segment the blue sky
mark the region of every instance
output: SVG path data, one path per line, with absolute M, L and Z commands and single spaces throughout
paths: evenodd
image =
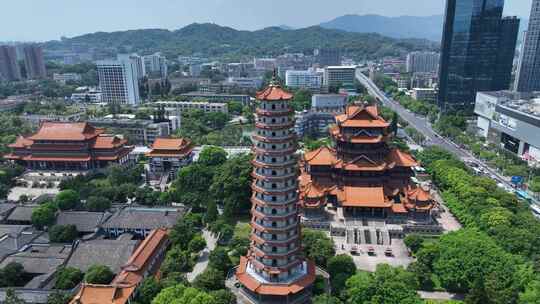
M 110 31 L 143 28 L 159 28 L 176 29 L 194 22 L 211 22 L 240 29 L 252 30 L 274 25 L 286 24 L 295 27 L 303 27 L 320 23 L 345 14 L 379 14 L 388 16 L 411 15 L 417 16 L 443 14 L 445 0 L 263 0 L 51 0 L 2 0 L 2 11 L 0 15 L 0 41 L 38 41 L 58 39 L 62 36 L 70 37 L 85 33 L 100 31 Z M 506 0 L 506 15 L 528 16 L 532 0 Z

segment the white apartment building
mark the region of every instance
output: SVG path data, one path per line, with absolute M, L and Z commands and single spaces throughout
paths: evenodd
M 163 79 L 167 78 L 168 72 L 166 58 L 159 53 L 160 52 L 151 55 L 143 56 L 145 71 L 147 75 L 159 75 Z
M 422 73 L 437 72 L 439 64 L 440 54 L 436 52 L 412 52 L 407 55 L 406 66 L 406 71 L 409 73 Z
M 356 74 L 356 66 L 329 66 L 324 69 L 324 85 L 327 86 L 350 85 L 353 85 L 355 80 Z
M 191 110 L 200 110 L 206 112 L 215 112 L 228 113 L 228 106 L 226 103 L 204 102 L 200 102 L 168 101 L 159 101 L 152 104 L 159 106 L 164 106 L 169 115 L 175 115 L 180 116 L 181 113 Z
M 128 57 L 121 56 L 118 60 L 104 60 L 96 62 L 99 80 L 99 84 L 102 92 L 102 101 L 108 103 L 123 104 L 136 105 L 140 103 L 137 67 L 136 62 Z
M 287 70 L 285 73 L 286 86 L 293 88 L 300 88 L 317 90 L 321 88 L 323 83 L 323 75 L 312 70 L 299 71 L 293 70 Z
M 81 75 L 80 75 L 76 73 L 54 73 L 53 76 L 53 80 L 60 83 L 65 84 L 69 81 L 73 81 L 76 82 L 81 80 Z

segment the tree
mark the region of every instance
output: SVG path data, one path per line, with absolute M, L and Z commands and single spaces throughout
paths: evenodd
M 331 279 L 330 281 L 332 286 L 332 293 L 336 295 L 340 295 L 344 287 L 347 280 L 356 273 L 356 266 L 351 256 L 344 254 L 334 256 L 329 259 L 327 265 L 327 269 L 330 275 Z
M 23 266 L 19 263 L 15 262 L 11 262 L 2 269 L 0 269 L 0 287 L 16 287 L 24 285 L 25 281 L 26 273 Z
M 416 234 L 410 234 L 406 236 L 404 240 L 405 245 L 414 253 L 416 253 L 421 247 L 424 241 L 424 240 L 420 235 Z
M 109 267 L 102 265 L 94 265 L 89 268 L 84 277 L 85 282 L 87 283 L 94 284 L 109 284 L 112 280 L 114 278 L 114 274 L 110 269 Z
M 307 257 L 313 260 L 316 264 L 321 266 L 326 267 L 328 259 L 330 259 L 335 253 L 334 246 L 332 241 L 324 232 L 307 229 L 303 230 L 302 244 Z
M 80 199 L 79 195 L 76 191 L 72 190 L 64 190 L 57 194 L 55 201 L 57 206 L 60 210 L 70 210 L 75 208 L 80 203 Z
M 172 189 L 173 196 L 176 202 L 191 206 L 195 208 L 199 208 L 206 205 L 213 198 L 208 194 L 211 185 L 214 172 L 206 166 L 198 162 L 184 167 L 179 172 L 175 181 L 173 182 Z
M 253 169 L 251 162 L 252 156 L 249 154 L 241 154 L 233 157 L 226 161 L 217 171 L 213 178 L 210 190 L 214 195 L 215 198 L 221 200 L 225 208 L 231 211 L 235 214 L 245 214 L 250 210 L 251 206 L 250 200 L 251 194 L 251 184 L 252 182 L 251 173 Z M 231 218 L 224 218 L 227 220 L 231 220 Z
M 176 245 L 168 251 L 161 267 L 161 269 L 164 275 L 167 276 L 173 273 L 181 273 L 190 271 L 192 269 L 193 265 L 189 252 Z
M 200 152 L 198 162 L 206 166 L 218 166 L 224 164 L 227 159 L 227 152 L 222 148 L 214 146 L 209 146 L 204 148 L 202 148 L 204 149 Z
M 196 235 L 189 243 L 188 247 L 190 252 L 194 252 L 192 253 L 198 252 L 202 250 L 206 247 L 206 243 L 205 239 L 201 236 L 200 235 Z
M 348 301 L 351 303 L 390 304 L 422 304 L 423 302 L 415 291 L 417 287 L 414 280 L 413 275 L 407 272 L 402 267 L 394 268 L 386 264 L 379 264 L 374 273 L 360 272 L 350 278 L 346 283 Z
M 228 254 L 228 252 L 226 248 L 219 246 L 218 246 L 210 253 L 209 258 L 209 267 L 211 267 L 221 271 L 225 273 L 233 266 Z
M 82 272 L 78 269 L 73 267 L 65 267 L 58 270 L 56 276 L 56 281 L 54 287 L 55 289 L 68 290 L 73 288 L 79 284 L 82 280 L 84 276 Z
M 71 295 L 68 293 L 55 292 L 50 294 L 49 295 L 47 298 L 47 303 L 45 304 L 67 304 L 69 303 L 71 299 Z
M 149 277 L 145 279 L 144 279 L 140 286 L 138 290 L 138 294 L 136 299 L 138 304 L 150 304 L 154 298 L 158 295 L 162 288 L 161 284 L 153 277 Z
M 53 224 L 56 218 L 56 208 L 53 203 L 48 202 L 41 205 L 33 210 L 31 216 L 32 224 L 39 229 L 42 229 Z
M 206 291 L 213 291 L 223 289 L 225 288 L 225 273 L 221 270 L 209 266 L 204 272 L 198 275 L 192 285 L 197 288 L 202 289 Z
M 343 303 L 339 298 L 327 295 L 318 295 L 313 298 L 313 304 L 343 304 Z
M 77 229 L 75 225 L 53 225 L 49 230 L 49 237 L 51 242 L 60 243 L 70 243 L 74 241 L 78 237 L 78 233 Z
M 209 294 L 191 287 L 186 287 L 182 284 L 178 284 L 164 289 L 160 291 L 158 295 L 153 299 L 152 304 L 215 304 L 215 298 Z
M 15 293 L 15 292 L 12 288 L 8 288 L 6 291 L 6 295 L 5 299 L 4 304 L 25 304 L 26 302 L 18 297 Z
M 394 133 L 394 135 L 396 135 L 398 130 L 398 125 L 399 117 L 397 113 L 398 112 L 393 112 L 393 116 L 391 122 L 390 129 L 389 127 L 390 132 Z
M 532 280 L 527 286 L 524 292 L 520 293 L 518 303 L 521 304 L 540 304 L 540 281 L 536 280 Z
M 183 250 L 187 250 L 190 241 L 194 238 L 195 234 L 195 230 L 193 225 L 184 218 L 180 218 L 177 222 L 173 227 L 170 234 L 170 238 L 174 246 L 176 246 Z
M 214 298 L 216 302 L 213 304 L 236 304 L 236 296 L 230 291 L 226 289 L 220 289 L 222 290 L 212 291 L 210 293 Z
M 212 200 L 208 203 L 205 217 L 205 223 L 209 224 L 215 222 L 217 219 L 219 214 L 218 213 L 217 205 L 215 201 L 213 200 Z
M 101 196 L 90 196 L 87 200 L 85 205 L 87 210 L 93 212 L 103 212 L 109 210 L 111 207 L 111 202 L 108 198 Z

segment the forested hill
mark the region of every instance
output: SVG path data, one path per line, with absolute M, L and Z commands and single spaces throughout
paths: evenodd
M 156 51 L 160 51 L 172 58 L 178 55 L 190 55 L 198 52 L 201 56 L 214 57 L 232 57 L 274 55 L 286 52 L 301 52 L 308 53 L 318 47 L 335 47 L 343 49 L 348 54 L 358 59 L 399 55 L 409 51 L 428 48 L 436 48 L 437 44 L 426 40 L 414 39 L 395 39 L 371 33 L 356 33 L 324 28 L 316 26 L 300 29 L 288 30 L 277 27 L 272 27 L 254 31 L 243 31 L 208 23 L 206 24 L 192 24 L 178 30 L 172 31 L 160 29 L 145 29 L 113 32 L 109 33 L 101 32 L 70 38 L 64 38 L 60 41 L 52 41 L 45 43 L 45 49 L 52 50 L 78 48 L 111 49 L 120 52 L 136 52 L 144 54 Z

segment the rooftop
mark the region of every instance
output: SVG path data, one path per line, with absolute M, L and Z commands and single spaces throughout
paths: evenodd
M 58 214 L 56 225 L 76 225 L 78 232 L 89 233 L 95 232 L 96 228 L 110 215 L 102 212 L 73 211 L 63 211 Z
M 25 272 L 36 274 L 50 274 L 56 271 L 57 268 L 62 265 L 69 255 L 71 251 L 71 246 L 65 245 L 52 245 L 43 244 L 39 245 L 32 245 L 26 248 L 23 252 L 18 252 L 7 257 L 0 263 L 0 268 L 3 268 L 10 263 L 15 262 L 20 263 L 24 268 Z
M 37 207 L 37 205 L 28 205 L 26 206 L 17 206 L 10 214 L 7 218 L 6 220 L 10 222 L 31 222 L 31 217 L 33 209 Z
M 178 218 L 184 215 L 184 210 L 174 209 L 158 209 L 128 208 L 120 210 L 111 216 L 102 226 L 103 228 L 108 229 L 118 228 L 123 229 L 147 229 L 170 228 L 174 226 Z
M 102 129 L 97 129 L 85 122 L 79 122 L 75 123 L 67 122 L 44 122 L 40 127 L 39 131 L 27 139 L 34 140 L 53 140 L 74 141 L 78 141 L 87 140 L 95 137 L 104 132 Z
M 86 272 L 92 265 L 99 264 L 108 266 L 114 273 L 118 273 L 123 265 L 126 264 L 137 245 L 138 241 L 129 239 L 123 236 L 122 236 L 115 240 L 94 240 L 82 241 L 77 244 L 72 255 L 67 262 L 67 266 L 78 268 L 83 272 Z

